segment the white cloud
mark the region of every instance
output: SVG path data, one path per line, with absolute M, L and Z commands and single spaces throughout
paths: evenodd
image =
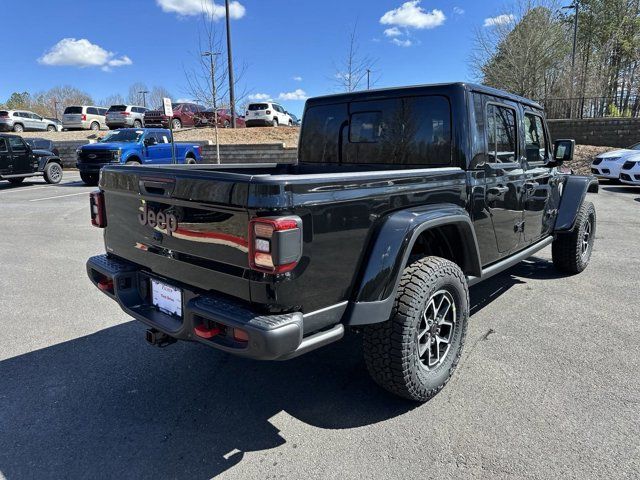
M 483 27 L 491 27 L 499 25 L 503 25 L 512 22 L 516 17 L 512 14 L 504 14 L 494 17 L 484 19 Z
M 203 13 L 207 15 L 214 20 L 224 18 L 226 14 L 224 5 L 217 5 L 214 0 L 156 0 L 156 2 L 165 13 L 175 13 L 181 16 L 190 16 L 199 15 Z M 229 5 L 230 19 L 241 19 L 245 14 L 247 10 L 238 0 L 232 0 Z
M 459 7 L 455 6 L 453 8 L 453 13 L 457 15 L 463 15 L 465 12 L 465 10 Z
M 405 47 L 409 47 L 413 45 L 413 42 L 409 39 L 402 40 L 397 38 L 394 38 L 390 41 L 393 43 L 398 46 Z
M 296 89 L 295 91 L 291 92 L 284 93 L 280 93 L 279 97 L 277 97 L 281 100 L 305 100 L 308 98 L 306 93 L 304 90 L 300 89 Z
M 126 55 L 118 57 L 112 52 L 110 52 L 86 39 L 64 38 L 52 47 L 41 57 L 37 60 L 40 64 L 52 66 L 100 67 L 105 71 L 110 71 L 112 67 L 118 67 L 133 64 L 132 60 Z
M 304 79 L 300 76 L 294 76 L 293 79 L 294 81 L 298 81 L 299 82 L 303 80 Z
M 250 100 L 257 101 L 262 101 L 271 100 L 271 95 L 264 93 L 255 93 L 257 94 L 252 94 L 248 95 L 248 99 Z
M 435 9 L 430 12 L 426 11 L 420 6 L 421 0 L 413 0 L 404 3 L 399 7 L 393 10 L 386 12 L 380 19 L 380 23 L 386 25 L 393 25 L 403 27 L 421 29 L 429 29 L 437 27 L 445 23 L 446 17 L 441 10 Z
M 384 33 L 385 36 L 390 37 L 397 37 L 402 35 L 402 34 L 401 30 L 397 27 L 390 27 L 392 28 L 385 29 L 383 33 Z

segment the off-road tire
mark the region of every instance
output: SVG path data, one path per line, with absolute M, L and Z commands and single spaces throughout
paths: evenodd
M 596 231 L 596 213 L 595 208 L 592 202 L 583 202 L 577 214 L 575 224 L 573 230 L 567 233 L 560 233 L 552 243 L 552 259 L 554 264 L 557 269 L 565 273 L 576 274 L 582 272 L 588 265 L 592 254 Z M 586 252 L 583 248 L 583 243 L 586 234 L 588 234 Z
M 80 175 L 82 181 L 87 185 L 92 186 L 96 186 L 98 183 L 99 179 L 99 175 L 96 173 L 87 173 L 81 172 Z
M 63 171 L 61 165 L 55 162 L 49 162 L 44 169 L 44 178 L 47 183 L 52 184 L 58 184 L 62 179 L 63 175 Z
M 24 182 L 25 178 L 24 177 L 20 177 L 18 178 L 12 178 L 8 179 L 9 182 L 14 185 L 18 185 Z
M 381 386 L 392 393 L 414 401 L 425 402 L 432 398 L 446 385 L 458 364 L 465 340 L 469 310 L 469 299 L 467 283 L 464 274 L 454 262 L 438 257 L 425 257 L 410 264 L 404 271 L 399 285 L 390 319 L 384 322 L 367 326 L 364 331 L 363 345 L 365 362 L 372 378 Z M 451 294 L 456 307 L 455 315 L 456 319 L 451 336 L 450 348 L 439 365 L 430 371 L 425 368 L 419 359 L 417 337 L 419 324 L 433 294 L 443 290 Z

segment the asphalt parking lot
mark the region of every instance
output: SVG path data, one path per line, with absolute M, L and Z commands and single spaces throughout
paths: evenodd
M 93 189 L 82 185 L 76 173 L 66 172 L 62 185 L 52 187 L 37 179 L 18 187 L 0 183 L 0 479 L 123 478 L 185 479 L 230 478 L 576 478 L 639 478 L 640 474 L 640 314 L 638 307 L 640 270 L 640 188 L 603 184 L 600 195 L 591 195 L 598 211 L 597 240 L 590 267 L 580 276 L 562 277 L 552 268 L 549 247 L 534 258 L 471 290 L 472 315 L 461 365 L 448 386 L 428 404 L 417 406 L 384 393 L 369 379 L 363 363 L 359 336 L 353 335 L 336 344 L 285 363 L 259 363 L 232 357 L 200 345 L 179 343 L 161 350 L 145 344 L 143 325 L 133 321 L 88 282 L 84 267 L 87 257 L 103 252 L 101 233 L 89 224 L 87 193 Z

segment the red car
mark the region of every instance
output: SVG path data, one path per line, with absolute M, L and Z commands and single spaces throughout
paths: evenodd
M 231 113 L 230 109 L 221 108 L 217 110 L 218 120 L 218 126 L 225 128 L 230 128 L 232 122 Z M 212 126 L 214 122 L 214 114 L 213 109 L 208 109 L 202 113 L 207 118 L 208 124 Z M 236 114 L 236 128 L 245 128 L 245 120 L 244 116 Z
M 205 126 L 209 123 L 205 114 L 206 108 L 200 105 L 192 103 L 172 103 L 173 113 L 171 120 L 174 129 L 179 129 L 185 127 L 196 127 Z M 170 118 L 165 115 L 162 109 L 159 109 L 151 111 L 147 111 L 144 116 L 144 123 L 145 127 L 169 128 L 169 124 Z

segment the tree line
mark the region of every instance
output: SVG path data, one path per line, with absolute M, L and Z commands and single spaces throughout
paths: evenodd
M 469 62 L 479 80 L 488 85 L 542 101 L 553 116 L 640 116 L 640 0 L 575 0 L 571 6 L 550 0 L 518 0 L 512 7 L 514 14 L 502 16 L 507 21 L 478 29 L 475 34 L 474 49 Z M 575 57 L 573 46 L 577 12 L 577 34 L 575 38 Z

